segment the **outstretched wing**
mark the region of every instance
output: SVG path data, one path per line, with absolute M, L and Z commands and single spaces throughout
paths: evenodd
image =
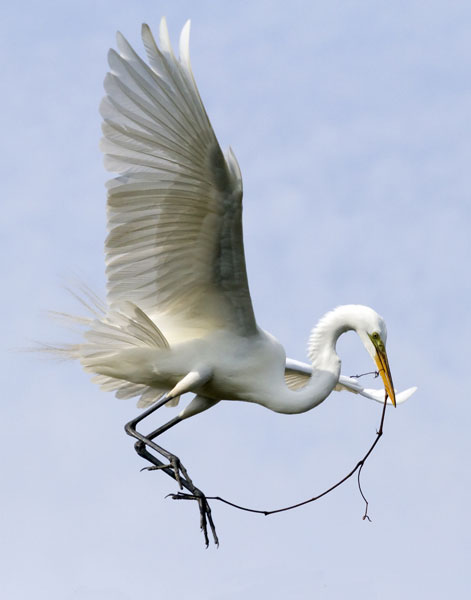
M 290 389 L 295 390 L 303 388 L 308 382 L 312 373 L 312 367 L 308 364 L 287 357 L 285 369 L 285 380 L 286 384 Z M 336 391 L 347 391 L 358 394 L 384 404 L 384 390 L 370 389 L 365 389 L 358 383 L 357 379 L 340 375 L 339 380 L 334 389 Z M 396 404 L 400 404 L 408 400 L 417 389 L 417 387 L 412 387 L 401 392 L 396 393 Z M 392 404 L 390 399 L 388 397 L 388 404 Z
M 108 220 L 109 234 L 106 241 L 106 259 L 108 283 L 108 303 L 113 306 L 123 301 L 132 301 L 149 315 L 171 340 L 205 333 L 223 327 L 243 335 L 255 333 L 256 325 L 247 281 L 242 232 L 242 179 L 237 161 L 231 150 L 223 154 L 210 124 L 194 80 L 189 59 L 189 21 L 183 28 L 180 39 L 180 59 L 175 58 L 170 44 L 166 22 L 161 20 L 159 49 L 147 25 L 143 25 L 142 36 L 148 59 L 149 66 L 137 55 L 121 34 L 116 37 L 119 52 L 109 51 L 110 70 L 105 79 L 106 96 L 101 105 L 104 137 L 102 143 L 106 167 L 120 175 L 108 183 Z

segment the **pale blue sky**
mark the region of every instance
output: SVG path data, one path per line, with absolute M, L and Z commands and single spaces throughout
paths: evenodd
M 121 426 L 137 413 L 134 404 L 100 392 L 77 365 L 56 363 L 8 351 L 1 358 L 4 367 L 0 592 L 8 600 L 133 600 L 140 598 L 215 600 L 270 598 L 375 599 L 465 597 L 470 560 L 470 404 L 466 381 L 468 374 L 471 153 L 471 5 L 467 2 L 433 1 L 218 2 L 200 1 L 53 1 L 13 3 L 2 12 L 0 41 L 3 59 L 2 132 L 3 145 L 2 296 L 4 348 L 23 346 L 33 339 L 61 340 L 66 334 L 45 318 L 44 309 L 78 310 L 61 286 L 76 274 L 101 293 L 104 288 L 105 174 L 98 149 L 100 120 L 98 113 L 107 54 L 118 28 L 141 53 L 140 26 L 144 20 L 155 29 L 165 13 L 174 43 L 187 17 L 192 19 L 191 54 L 199 89 L 222 146 L 231 145 L 241 165 L 245 190 L 244 222 L 249 280 L 258 321 L 284 343 L 289 355 L 304 360 L 308 332 L 323 312 L 341 303 L 361 302 L 372 306 L 386 318 L 391 369 L 397 388 L 420 386 L 410 402 L 387 414 L 384 437 L 362 473 L 373 523 L 362 522 L 363 505 L 354 483 L 301 510 L 264 519 L 213 504 L 222 547 L 203 550 L 196 507 L 163 499 L 176 488 L 163 473 L 138 473 L 142 464 Z M 292 417 L 277 415 L 256 406 L 226 403 L 170 431 L 164 443 L 181 457 L 201 489 L 262 508 L 273 508 L 316 494 L 346 473 L 372 443 L 381 406 L 345 393 L 335 394 L 311 413 Z M 370 359 L 353 334 L 338 344 L 345 375 L 370 370 Z

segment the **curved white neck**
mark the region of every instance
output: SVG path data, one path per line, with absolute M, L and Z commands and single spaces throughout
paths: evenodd
M 336 344 L 339 337 L 344 333 L 351 330 L 356 330 L 358 326 L 358 307 L 354 305 L 340 306 L 324 315 L 312 331 L 308 343 L 308 355 L 314 368 L 329 368 L 337 360 L 340 368 L 340 360 L 336 352 Z
M 287 387 L 277 392 L 276 398 L 272 398 L 268 407 L 277 412 L 289 414 L 295 414 L 305 412 L 320 404 L 333 390 L 339 379 L 341 362 L 336 352 L 336 344 L 340 335 L 350 330 L 357 330 L 359 324 L 358 319 L 358 306 L 347 305 L 339 307 L 323 316 L 311 333 L 308 345 L 308 354 L 313 366 L 312 374 L 306 386 L 298 390 L 292 390 Z

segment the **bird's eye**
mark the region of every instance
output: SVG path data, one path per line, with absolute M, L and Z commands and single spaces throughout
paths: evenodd
M 373 332 L 372 337 L 375 340 L 379 340 L 380 338 L 379 333 L 377 332 Z

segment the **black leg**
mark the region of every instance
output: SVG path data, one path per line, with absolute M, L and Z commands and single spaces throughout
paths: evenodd
M 125 432 L 136 439 L 135 450 L 141 456 L 153 465 L 145 468 L 149 470 L 161 470 L 176 480 L 181 490 L 185 488 L 190 494 L 181 492 L 169 495 L 174 499 L 196 500 L 199 506 L 200 514 L 200 527 L 204 535 L 206 548 L 209 544 L 207 525 L 209 523 L 214 543 L 219 546 L 218 539 L 209 504 L 203 492 L 194 485 L 185 468 L 179 458 L 155 443 L 154 439 L 184 419 L 177 416 L 146 436 L 136 430 L 136 425 L 172 399 L 165 396 L 162 399 L 136 418 L 125 425 Z M 149 448 L 166 458 L 168 463 L 164 463 L 147 449 Z

